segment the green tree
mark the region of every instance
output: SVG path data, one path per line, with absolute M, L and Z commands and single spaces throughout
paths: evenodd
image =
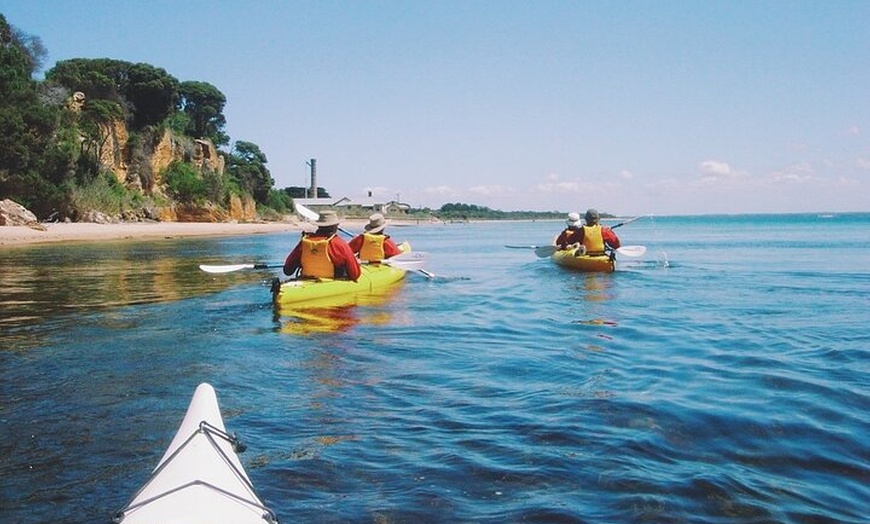
M 145 63 L 131 64 L 128 71 L 129 82 L 124 94 L 133 107 L 134 116 L 132 121 L 134 128 L 140 129 L 163 122 L 176 108 L 179 96 L 179 81 L 164 70 Z
M 179 89 L 179 109 L 187 115 L 188 119 L 185 133 L 196 138 L 208 138 L 217 146 L 229 144 L 229 137 L 224 131 L 226 122 L 223 110 L 226 103 L 226 96 L 210 83 L 194 81 L 181 82 Z
M 313 196 L 309 195 L 310 187 L 290 186 L 283 189 L 283 190 L 290 198 L 313 198 Z M 317 191 L 317 198 L 330 198 L 330 195 L 327 190 L 322 187 L 318 186 Z
M 48 53 L 42 41 L 38 36 L 30 35 L 15 27 L 9 26 L 11 30 L 11 38 L 15 45 L 24 52 L 28 62 L 30 75 L 40 70 Z
M 127 63 L 111 59 L 84 59 L 78 58 L 58 62 L 46 72 L 46 81 L 62 86 L 71 92 L 79 91 L 85 94 L 87 100 L 103 99 L 115 101 L 124 108 L 125 113 L 128 109 L 122 93 L 127 83 L 126 76 Z
M 201 200 L 205 198 L 209 189 L 204 181 L 190 164 L 175 161 L 171 163 L 164 171 L 162 176 L 169 195 L 180 202 L 190 204 Z
M 283 213 L 292 209 L 292 199 L 285 191 L 274 189 L 270 190 L 266 205 L 276 211 Z
M 59 62 L 46 73 L 46 80 L 63 86 L 72 92 L 79 91 L 83 92 L 88 100 L 102 99 L 117 102 L 124 110 L 126 119 L 134 130 L 140 130 L 148 126 L 160 124 L 175 111 L 179 97 L 179 81 L 164 70 L 145 63 L 133 63 L 105 58 L 99 59 L 73 59 Z
M 251 194 L 256 202 L 263 204 L 267 203 L 270 191 L 275 184 L 266 165 L 267 161 L 266 157 L 255 143 L 243 141 L 236 141 L 233 149 L 227 157 L 226 169 L 243 190 Z
M 41 217 L 66 206 L 67 196 L 63 186 L 71 164 L 70 151 L 61 140 L 64 135 L 56 132 L 61 108 L 41 103 L 36 83 L 31 77 L 38 63 L 25 43 L 34 41 L 8 24 L 4 16 L 0 13 L 0 198 L 12 198 Z

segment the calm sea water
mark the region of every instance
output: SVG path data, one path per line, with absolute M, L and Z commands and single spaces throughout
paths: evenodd
M 617 230 L 625 244 L 648 246 L 641 259 L 621 258 L 618 272 L 606 275 L 573 274 L 506 244 L 545 244 L 560 230 L 557 222 L 458 224 L 390 229 L 394 237 L 428 253 L 434 281 L 413 273 L 395 294 L 372 304 L 286 316 L 272 310 L 265 271 L 210 276 L 197 270 L 198 263 L 280 262 L 296 239 L 294 235 L 11 248 L 0 254 L 0 523 L 107 522 L 144 482 L 174 435 L 196 385 L 205 380 L 216 387 L 227 428 L 243 437 L 249 449 L 241 458 L 260 494 L 284 522 L 796 522 L 868 522 L 870 494 L 870 214 L 659 217 L 641 219 Z

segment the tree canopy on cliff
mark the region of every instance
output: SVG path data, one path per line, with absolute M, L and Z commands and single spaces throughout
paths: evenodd
M 227 157 L 227 169 L 243 188 L 252 194 L 255 200 L 260 203 L 266 203 L 274 182 L 269 171 L 266 167 L 267 160 L 266 156 L 255 143 L 239 141 L 234 144 L 233 150 Z
M 187 81 L 180 84 L 179 89 L 180 100 L 179 107 L 188 118 L 188 122 L 184 130 L 187 135 L 199 137 L 207 137 L 217 146 L 229 144 L 229 137 L 224 131 L 226 122 L 223 112 L 226 101 L 225 95 L 210 83 L 195 81 Z
M 79 91 L 85 94 L 86 100 L 107 100 L 118 103 L 124 110 L 129 124 L 136 130 L 161 123 L 176 110 L 180 96 L 180 82 L 164 70 L 145 63 L 133 63 L 105 58 L 99 59 L 74 59 L 62 61 L 46 72 L 46 80 L 60 85 L 72 92 Z

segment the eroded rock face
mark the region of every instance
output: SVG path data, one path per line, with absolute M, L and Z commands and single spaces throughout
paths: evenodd
M 5 199 L 0 202 L 0 225 L 17 226 L 30 226 L 38 223 L 37 217 L 31 212 L 16 202 L 9 199 Z
M 203 206 L 189 205 L 179 205 L 175 207 L 176 220 L 180 222 L 225 222 L 228 218 L 226 211 L 212 205 Z
M 194 139 L 195 145 L 193 159 L 195 165 L 201 169 L 205 168 L 219 174 L 224 173 L 225 160 L 211 141 L 207 139 Z
M 76 113 L 80 113 L 84 105 L 85 101 L 85 93 L 77 91 L 72 95 L 68 101 L 68 108 L 72 111 Z
M 230 196 L 229 209 L 229 218 L 236 221 L 245 222 L 250 222 L 256 220 L 257 216 L 256 206 L 256 202 L 249 196 L 243 199 L 235 195 Z
M 169 129 L 165 130 L 137 152 L 129 150 L 130 135 L 126 123 L 122 120 L 115 120 L 101 124 L 101 129 L 105 139 L 99 150 L 100 163 L 112 172 L 119 183 L 148 195 L 163 195 L 163 182 L 160 174 L 174 161 L 190 161 L 201 171 L 208 170 L 222 175 L 225 168 L 225 159 L 209 139 L 197 139 L 192 142 L 188 139 L 175 136 Z
M 209 172 L 223 175 L 226 159 L 209 139 L 193 139 L 176 135 L 167 128 L 158 134 L 140 133 L 133 142 L 138 145 L 131 145 L 131 135 L 124 119 L 108 120 L 100 124 L 100 132 L 103 139 L 97 151 L 99 160 L 103 167 L 112 172 L 118 182 L 128 188 L 149 196 L 165 196 L 162 173 L 172 162 L 181 161 L 192 163 L 200 173 Z M 211 205 L 197 206 L 175 204 L 134 213 L 128 212 L 115 217 L 92 211 L 84 212 L 78 220 L 101 223 L 144 220 L 215 222 L 230 220 L 244 222 L 255 221 L 257 217 L 256 204 L 251 197 L 243 199 L 233 195 L 226 210 Z M 76 91 L 67 102 L 73 112 L 80 112 L 85 102 L 85 94 Z

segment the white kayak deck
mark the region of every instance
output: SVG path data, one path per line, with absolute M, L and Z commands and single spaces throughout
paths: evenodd
M 127 506 L 116 514 L 114 522 L 127 524 L 152 523 L 214 524 L 219 523 L 248 524 L 276 523 L 277 519 L 258 497 L 236 453 L 238 439 L 227 434 L 220 414 L 215 391 L 211 385 L 204 383 L 198 386 L 185 416 L 177 433 L 149 479 Z

